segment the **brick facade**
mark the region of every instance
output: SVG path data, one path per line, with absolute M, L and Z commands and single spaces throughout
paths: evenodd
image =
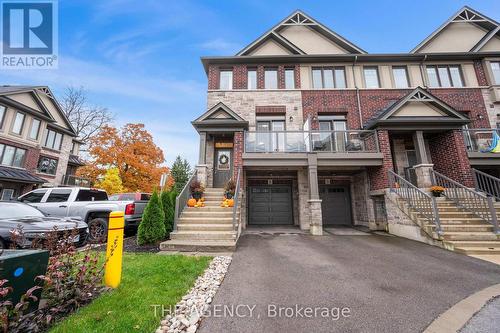
M 24 161 L 23 166 L 26 170 L 34 172 L 37 168 L 40 154 L 40 149 L 8 140 L 2 139 L 0 139 L 0 143 L 12 146 L 26 150 L 25 160 Z
M 473 64 L 477 79 L 479 85 L 482 86 L 488 86 L 488 82 L 486 76 L 482 61 L 478 60 L 474 60 L 474 62 Z
M 348 128 L 360 128 L 359 117 L 357 113 L 357 107 L 356 92 L 351 90 L 342 91 L 336 90 L 306 90 L 302 92 L 302 97 L 304 120 L 311 116 L 311 119 L 317 118 L 318 115 L 323 114 L 342 114 L 346 115 Z M 318 125 L 317 121 L 313 121 L 311 125 L 312 129 L 318 129 Z
M 463 134 L 459 130 L 454 130 L 438 134 L 435 136 L 429 139 L 429 147 L 435 170 L 456 181 L 469 187 L 473 187 L 474 185 L 472 172 L 464 142 Z
M 383 165 L 378 167 L 368 167 L 368 174 L 370 181 L 370 190 L 376 190 L 383 189 L 388 187 L 388 178 L 387 171 L 394 169 L 391 151 L 391 147 L 390 142 L 389 135 L 388 131 L 384 130 L 380 130 L 377 132 L 378 136 L 379 146 L 380 150 L 383 155 Z

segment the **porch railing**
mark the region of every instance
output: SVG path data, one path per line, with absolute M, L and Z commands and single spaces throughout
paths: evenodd
M 472 169 L 475 185 L 476 190 L 484 192 L 493 197 L 497 200 L 500 200 L 500 179 L 483 172 L 476 169 Z
M 237 175 L 235 191 L 234 198 L 233 214 L 232 218 L 232 222 L 233 230 L 236 234 L 236 238 L 238 238 L 239 232 L 239 223 L 240 221 L 238 212 L 240 199 L 240 188 L 241 168 L 238 168 Z
M 267 132 L 249 131 L 245 132 L 245 152 L 250 153 L 258 153 L 283 152 L 290 153 L 313 152 L 348 153 L 371 152 L 379 152 L 378 138 L 375 130 L 347 130 L 325 131 L 311 130 L 313 131 L 275 131 Z
M 464 140 L 466 147 L 469 152 L 479 152 L 488 148 L 490 145 L 494 132 L 500 134 L 498 129 L 465 129 L 462 131 L 464 135 Z
M 177 230 L 177 224 L 178 220 L 186 206 L 190 196 L 190 186 L 193 181 L 197 179 L 197 171 L 195 170 L 182 190 L 176 197 L 175 208 L 174 222 L 173 231 Z
M 459 207 L 470 212 L 493 226 L 495 233 L 499 233 L 496 210 L 494 206 L 493 199 L 491 196 L 487 196 L 469 188 L 450 178 L 441 174 L 435 170 L 431 170 L 431 177 L 434 185 L 440 186 L 444 188 L 444 195 L 455 203 Z
M 423 191 L 402 177 L 390 170 L 389 169 L 388 174 L 390 187 L 390 191 L 396 194 L 405 201 L 408 206 L 414 209 L 427 220 L 429 224 L 435 224 L 437 235 L 442 235 L 442 230 L 437 206 L 436 199 L 429 194 Z

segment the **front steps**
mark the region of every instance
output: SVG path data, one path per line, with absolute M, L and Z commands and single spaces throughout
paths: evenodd
M 425 218 L 414 210 L 410 209 L 413 213 L 412 215 L 416 218 L 418 223 L 428 235 L 431 235 L 433 239 L 441 241 L 445 248 L 453 251 L 470 255 L 496 254 L 500 255 L 500 235 L 496 235 L 493 231 L 493 226 L 475 215 L 458 207 L 454 202 L 445 198 L 437 200 L 438 209 L 443 235 L 437 235 L 435 224 L 430 224 Z M 498 218 L 500 219 L 500 203 L 495 203 Z
M 235 250 L 236 246 L 236 234 L 233 230 L 232 222 L 233 218 L 233 208 L 228 208 L 220 207 L 224 191 L 222 188 L 207 188 L 204 195 L 205 199 L 205 207 L 196 208 L 192 207 L 186 207 L 177 222 L 177 230 L 170 234 L 171 240 L 161 243 L 160 248 L 163 251 L 202 252 L 231 252 Z

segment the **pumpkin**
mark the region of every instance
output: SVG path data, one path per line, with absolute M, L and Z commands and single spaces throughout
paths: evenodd
M 189 199 L 187 203 L 188 207 L 195 207 L 196 203 L 197 203 L 196 199 L 192 198 L 190 199 Z
M 227 199 L 227 203 L 229 207 L 233 207 L 234 205 L 234 200 L 233 199 L 229 199 L 228 201 Z
M 200 199 L 203 203 L 205 200 L 205 198 L 203 197 Z

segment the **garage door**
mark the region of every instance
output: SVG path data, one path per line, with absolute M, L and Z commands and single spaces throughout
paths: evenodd
M 320 186 L 320 197 L 322 200 L 322 209 L 323 225 L 351 225 L 351 205 L 348 187 Z
M 251 186 L 249 189 L 249 224 L 254 225 L 289 225 L 293 224 L 291 187 L 287 186 Z

